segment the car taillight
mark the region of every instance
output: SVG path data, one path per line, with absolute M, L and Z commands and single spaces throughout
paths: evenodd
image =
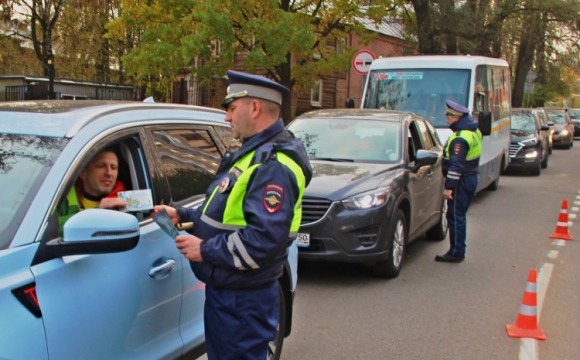
M 42 315 L 36 293 L 36 283 L 31 283 L 12 290 L 12 292 L 14 295 L 35 317 L 40 318 Z

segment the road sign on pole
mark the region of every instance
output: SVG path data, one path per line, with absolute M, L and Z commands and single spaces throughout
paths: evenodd
M 371 61 L 375 59 L 375 55 L 371 51 L 367 50 L 360 50 L 353 56 L 352 63 L 353 69 L 358 73 L 363 75 L 367 74 L 370 68 Z

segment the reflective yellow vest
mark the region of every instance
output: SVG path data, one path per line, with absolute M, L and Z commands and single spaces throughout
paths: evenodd
M 465 160 L 474 160 L 480 157 L 482 148 L 482 140 L 483 136 L 478 128 L 476 131 L 466 130 L 461 130 L 458 135 L 458 132 L 453 132 L 449 138 L 446 146 L 444 155 L 447 160 L 449 158 L 449 154 L 450 146 L 454 139 L 460 137 L 464 139 L 468 143 L 469 149 Z
M 247 225 L 243 211 L 243 202 L 247 188 L 248 183 L 253 173 L 262 163 L 251 164 L 254 157 L 255 151 L 251 151 L 243 156 L 230 168 L 230 172 L 235 170 L 241 173 L 234 184 L 227 199 L 226 205 L 224 209 L 222 223 L 228 229 L 242 228 Z M 306 180 L 301 168 L 292 158 L 281 152 L 276 152 L 276 161 L 277 161 L 289 168 L 294 175 L 296 179 L 299 191 L 299 196 L 295 204 L 293 217 L 290 230 L 290 237 L 295 237 L 300 225 L 302 212 L 301 204 L 305 188 Z M 203 215 L 219 189 L 217 185 L 212 193 L 203 210 Z

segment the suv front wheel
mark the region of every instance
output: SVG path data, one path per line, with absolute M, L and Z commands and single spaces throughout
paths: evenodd
M 407 225 L 405 216 L 402 210 L 398 209 L 394 214 L 387 236 L 388 248 L 385 260 L 379 261 L 373 266 L 373 274 L 380 277 L 389 278 L 393 278 L 398 276 L 402 267 L 405 254 L 407 239 Z

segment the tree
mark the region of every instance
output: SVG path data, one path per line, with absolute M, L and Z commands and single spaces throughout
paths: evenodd
M 2 9 L 5 15 L 9 13 L 10 19 L 14 16 L 25 19 L 24 22 L 30 26 L 30 33 L 20 32 L 15 33 L 14 36 L 29 40 L 32 44 L 36 57 L 43 65 L 43 74 L 49 77 L 49 97 L 54 99 L 54 90 L 53 83 L 55 72 L 53 41 L 53 32 L 59 17 L 64 0 L 2 0 Z
M 169 87 L 176 75 L 191 67 L 200 79 L 223 76 L 226 69 L 234 66 L 236 61 L 243 60 L 244 71 L 260 72 L 288 87 L 292 93 L 309 89 L 320 76 L 347 71 L 354 49 L 340 54 L 328 47 L 328 43 L 336 42 L 348 34 L 369 36 L 360 20 L 363 16 L 377 24 L 394 10 L 392 0 L 374 0 L 371 6 L 367 6 L 368 1 L 324 0 L 293 1 L 287 0 L 270 1 L 264 0 L 216 0 L 212 1 L 180 0 L 162 1 L 153 0 L 149 1 L 126 1 L 123 16 L 109 25 L 110 36 L 121 40 L 127 32 L 141 31 L 141 42 L 124 59 L 125 66 L 132 69 L 132 75 L 141 80 L 153 79 L 168 94 Z M 287 122 L 292 118 L 291 105 L 285 101 L 283 109 L 283 117 Z M 217 46 L 220 50 L 219 56 L 215 56 Z M 243 59 L 235 56 L 243 54 Z M 193 68 L 195 59 L 199 60 Z
M 118 62 L 113 46 L 105 36 L 106 32 L 106 24 L 120 12 L 121 0 L 94 0 L 90 1 L 76 0 L 72 1 L 68 0 L 63 7 L 61 16 L 56 28 L 58 51 L 60 61 L 68 65 L 60 71 L 61 76 L 76 79 L 89 79 L 104 82 L 119 82 L 119 77 L 115 67 Z
M 509 59 L 512 64 L 514 81 L 512 92 L 512 105 L 518 107 L 523 105 L 525 84 L 529 72 L 533 71 L 536 75 L 534 86 L 534 93 L 531 97 L 532 106 L 543 106 L 545 101 L 570 94 L 570 86 L 563 79 L 562 74 L 566 73 L 566 69 L 573 66 L 573 59 L 578 59 L 580 43 L 580 3 L 574 0 L 528 0 L 522 4 L 520 12 L 509 18 L 506 23 L 514 32 L 521 34 L 506 41 L 506 48 L 512 48 Z
M 0 13 L 6 23 L 11 24 L 12 31 L 4 32 L 4 35 L 15 50 L 7 54 L 3 52 L 4 62 L 12 65 L 2 70 L 10 72 L 10 68 L 34 68 L 25 61 L 26 67 L 21 62 L 20 54 L 26 54 L 28 47 L 32 47 L 37 61 L 42 67 L 42 72 L 32 71 L 33 75 L 41 73 L 49 77 L 55 74 L 58 63 L 58 77 L 105 82 L 124 82 L 123 70 L 120 64 L 120 56 L 126 53 L 125 46 L 132 43 L 125 41 L 112 41 L 106 37 L 106 24 L 117 16 L 121 11 L 121 0 L 94 0 L 90 1 L 78 0 L 0 0 Z M 30 71 L 13 70 L 12 72 L 30 73 Z

